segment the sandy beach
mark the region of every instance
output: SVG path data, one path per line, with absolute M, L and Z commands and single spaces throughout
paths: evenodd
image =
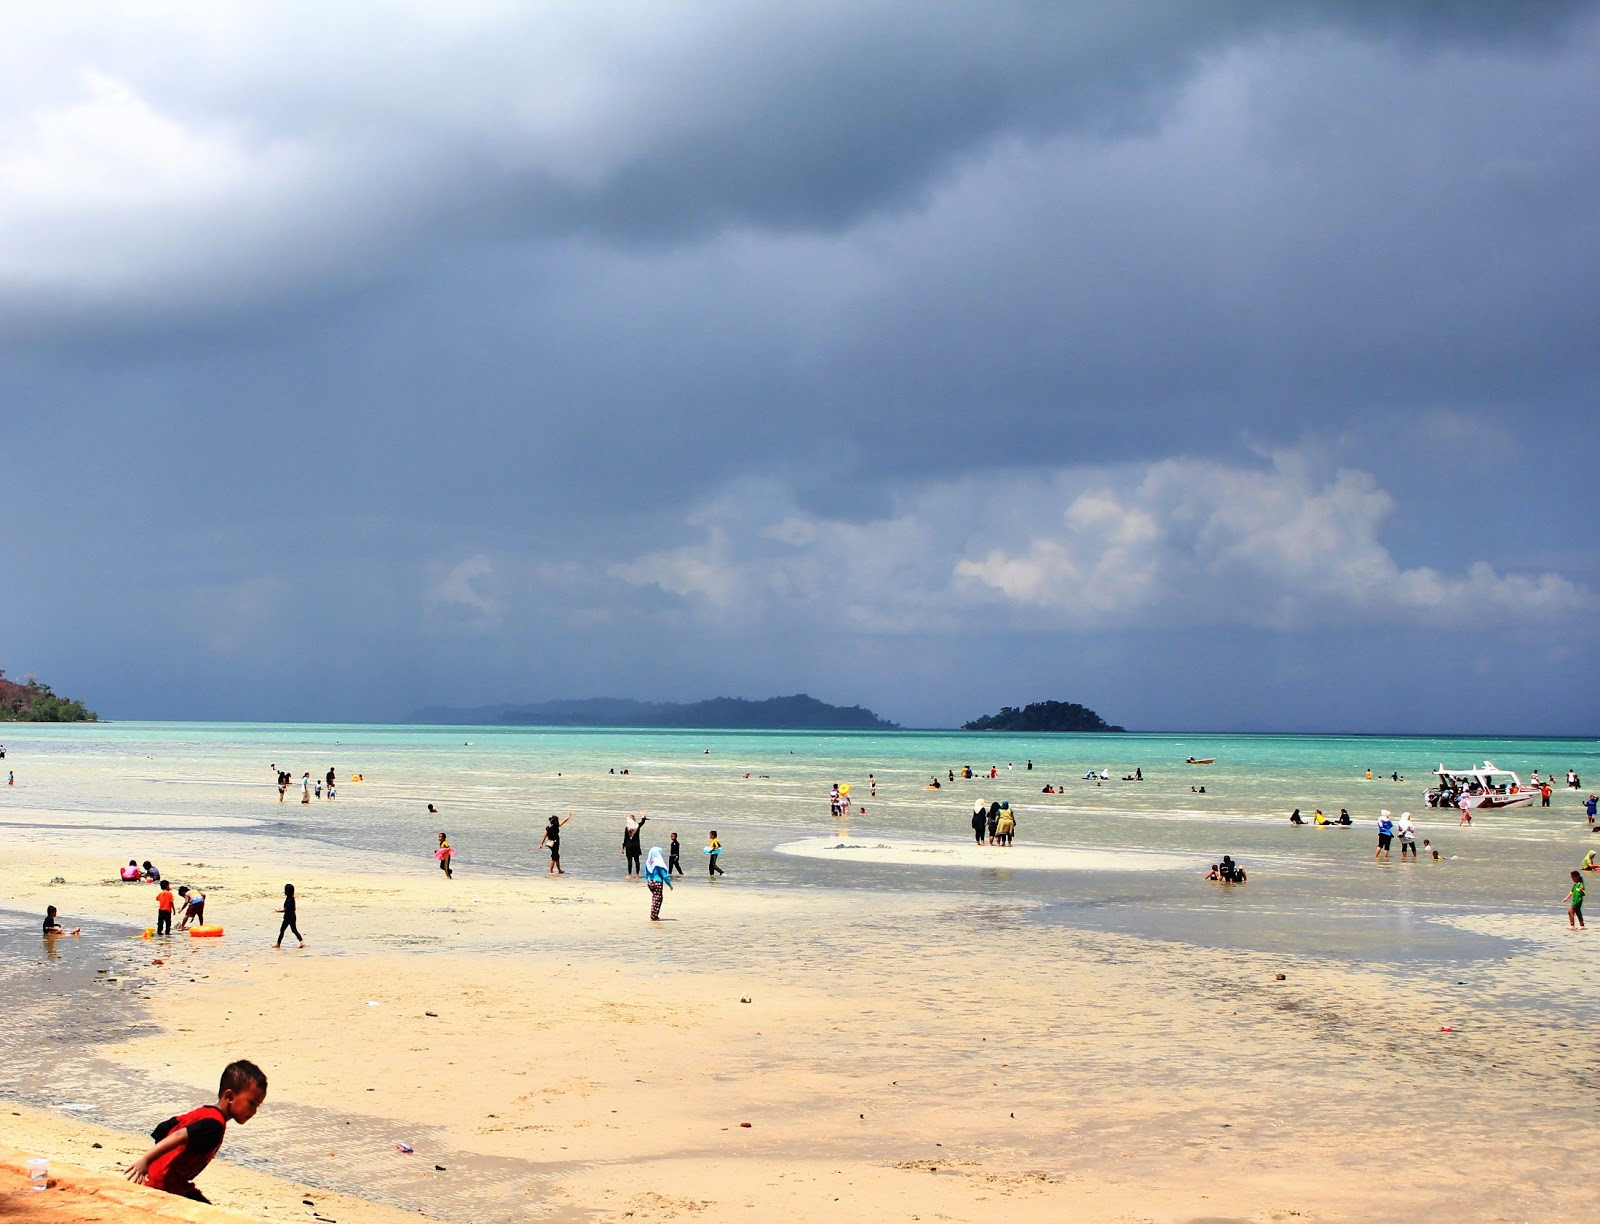
M 131 1030 L 86 1050 L 57 1049 L 30 1076 L 38 1106 L 6 1110 L 0 1141 L 21 1156 L 46 1155 L 91 1208 L 163 1116 L 212 1098 L 221 1065 L 249 1056 L 272 1078 L 267 1105 L 248 1126 L 235 1127 L 202 1184 L 219 1208 L 253 1219 L 639 1220 L 788 1218 L 1143 1221 L 1551 1219 L 1592 1207 L 1594 1061 L 1576 1032 L 1525 1001 L 1548 989 L 1596 991 L 1588 945 L 1553 922 L 1513 933 L 1537 950 L 1460 978 L 1448 964 L 1409 974 L 1278 954 L 1192 947 L 1053 925 L 1017 906 L 897 893 L 753 890 L 692 875 L 668 895 L 662 923 L 650 924 L 641 885 L 458 874 L 446 882 L 422 854 L 368 863 L 330 849 L 302 853 L 293 867 L 307 949 L 272 949 L 283 868 L 264 869 L 267 841 L 180 828 L 144 838 L 169 875 L 204 879 L 223 940 L 127 938 L 153 914 L 154 888 L 108 881 L 125 837 L 59 826 L 12 838 L 10 905 L 28 915 L 53 902 L 85 935 L 57 941 L 57 959 L 107 967 L 85 997 L 43 1012 L 62 1025 L 114 994 L 138 1012 Z M 121 1127 L 82 1122 L 67 1107 L 108 1084 Z M 166 1197 L 123 1184 L 118 1212 L 167 1210 Z M 6 1213 L 49 1220 L 51 1196 L 9 1194 Z

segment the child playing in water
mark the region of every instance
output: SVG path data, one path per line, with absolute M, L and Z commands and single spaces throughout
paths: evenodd
M 175 898 L 167 881 L 163 880 L 160 883 L 160 891 L 157 898 L 158 910 L 156 933 L 160 935 L 171 935 L 172 923 Z
M 1575 926 L 1579 929 L 1585 929 L 1582 909 L 1586 893 L 1586 889 L 1579 871 L 1573 870 L 1571 874 L 1571 886 L 1568 899 L 1569 905 L 1568 913 L 1569 921 L 1569 928 Z
M 277 911 L 283 915 L 279 933 L 273 948 L 279 948 L 285 931 L 292 931 L 299 943 L 299 947 L 304 948 L 306 944 L 297 926 L 297 906 L 293 884 L 285 884 L 283 906 Z
M 683 875 L 680 860 L 680 845 L 677 834 L 674 832 L 669 835 L 668 862 L 669 874 L 676 872 L 679 876 Z
M 128 1180 L 201 1202 L 209 1202 L 193 1183 L 221 1148 L 227 1122 L 247 1123 L 256 1113 L 266 1097 L 267 1079 L 261 1069 L 249 1061 L 241 1060 L 229 1064 L 221 1075 L 217 1104 L 200 1107 L 158 1125 L 151 1135 L 159 1141 L 124 1171 Z
M 452 865 L 453 851 L 448 842 L 446 833 L 441 831 L 438 835 L 438 847 L 435 852 L 435 856 L 439 863 L 441 869 L 448 879 L 453 879 L 453 872 Z
M 59 925 L 57 921 L 57 906 L 49 905 L 43 921 L 42 933 L 46 936 L 52 936 L 66 934 L 73 936 L 79 936 L 82 928 L 75 928 L 69 931 Z
M 716 830 L 711 830 L 708 848 L 709 879 L 726 873 L 721 869 L 718 861 L 721 850 L 721 846 Z

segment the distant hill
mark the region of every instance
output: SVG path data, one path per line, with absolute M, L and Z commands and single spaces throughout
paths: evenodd
M 65 722 L 98 721 L 98 716 L 78 701 L 56 695 L 48 684 L 43 683 L 31 676 L 22 684 L 5 679 L 4 669 L 0 669 L 0 721 Z
M 1095 712 L 1079 704 L 1048 701 L 1031 704 L 1020 710 L 1015 707 L 1003 707 L 997 714 L 984 716 L 964 724 L 962 730 L 1021 732 L 1124 732 L 1125 728 L 1107 723 Z
M 804 694 L 755 701 L 723 697 L 692 703 L 662 703 L 612 698 L 552 701 L 526 705 L 500 705 L 469 708 L 431 707 L 416 711 L 406 721 L 413 723 L 456 725 L 522 725 L 734 729 L 843 730 L 894 730 L 898 726 L 859 706 L 841 707 L 830 705 Z

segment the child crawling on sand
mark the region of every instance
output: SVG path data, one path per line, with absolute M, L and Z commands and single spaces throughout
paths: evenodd
M 151 1134 L 157 1141 L 153 1147 L 124 1171 L 128 1180 L 202 1202 L 210 1202 L 193 1183 L 220 1149 L 228 1122 L 247 1123 L 256 1113 L 266 1097 L 267 1078 L 253 1062 L 239 1060 L 229 1064 L 221 1074 L 217 1104 L 202 1106 L 159 1124 Z

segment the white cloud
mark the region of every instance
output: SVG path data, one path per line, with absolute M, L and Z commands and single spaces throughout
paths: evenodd
M 436 568 L 432 579 L 424 592 L 424 608 L 430 620 L 436 622 L 463 623 L 472 628 L 487 628 L 498 622 L 505 611 L 504 602 L 484 590 L 485 585 L 492 586 L 497 576 L 496 565 L 486 555 L 474 554 L 447 568 Z
M 37 288 L 89 298 L 215 277 L 220 269 L 236 273 L 248 266 L 264 274 L 284 242 L 299 229 L 311 202 L 303 198 L 307 183 L 320 177 L 315 154 L 284 139 L 256 140 L 239 128 L 164 114 L 130 82 L 96 71 L 84 71 L 75 93 L 9 117 L 0 127 L 0 284 L 11 290 Z M 251 250 L 256 242 L 273 249 L 265 258 Z
M 742 567 L 728 563 L 722 534 L 713 528 L 709 542 L 703 546 L 686 547 L 649 554 L 634 561 L 610 567 L 608 573 L 635 586 L 653 586 L 669 594 L 696 599 L 717 608 L 726 608 L 734 605 L 744 591 L 746 575 Z
M 610 575 L 728 615 L 800 620 L 886 632 L 1004 626 L 1101 628 L 1146 625 L 1239 624 L 1287 629 L 1334 625 L 1506 626 L 1576 615 L 1591 603 L 1591 593 L 1560 574 L 1505 574 L 1485 561 L 1410 567 L 1400 566 L 1380 536 L 1397 503 L 1367 472 L 1344 470 L 1322 476 L 1308 457 L 1287 451 L 1254 468 L 1183 458 L 1137 467 L 927 485 L 902 499 L 891 516 L 866 524 L 840 522 L 786 508 L 773 519 L 779 499 L 769 487 L 721 497 L 685 528 L 706 538 L 651 553 L 613 568 Z

